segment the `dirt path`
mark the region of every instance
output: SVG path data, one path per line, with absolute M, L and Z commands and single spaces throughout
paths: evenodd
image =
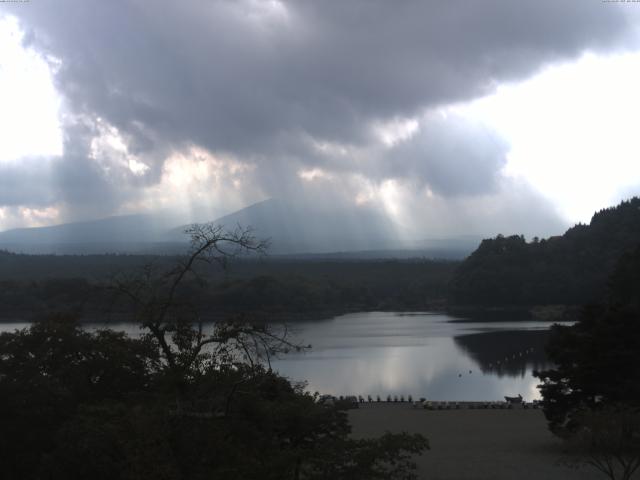
M 576 471 L 559 462 L 562 456 L 562 444 L 549 433 L 541 410 L 434 410 L 414 409 L 408 404 L 384 404 L 366 404 L 360 408 L 349 412 L 354 437 L 378 436 L 386 431 L 420 433 L 430 440 L 431 449 L 417 459 L 421 479 L 438 480 L 544 480 L 548 479 L 579 480 L 603 479 L 598 473 L 586 466 Z

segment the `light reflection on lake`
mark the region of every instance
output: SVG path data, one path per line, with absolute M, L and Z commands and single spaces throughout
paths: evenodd
M 371 312 L 345 315 L 321 322 L 307 322 L 295 325 L 295 335 L 304 343 L 311 343 L 313 348 L 309 352 L 289 355 L 273 362 L 274 369 L 293 380 L 307 380 L 309 390 L 338 395 L 379 395 L 384 399 L 388 395 L 411 395 L 415 398 L 424 397 L 435 400 L 500 400 L 505 395 L 521 394 L 528 400 L 540 397 L 536 385 L 540 382 L 532 376 L 533 369 L 544 367 L 540 332 L 548 329 L 552 323 L 527 321 L 501 322 L 452 322 L 453 318 L 443 314 L 417 313 L 411 315 L 386 312 Z M 508 335 L 492 335 L 499 332 L 515 332 L 520 333 L 515 343 Z
M 503 396 L 522 394 L 527 401 L 540 397 L 536 385 L 540 382 L 532 376 L 532 370 L 545 367 L 543 348 L 545 332 L 552 323 L 527 321 L 499 322 L 461 322 L 445 314 L 419 313 L 367 312 L 344 315 L 327 320 L 296 323 L 290 329 L 298 342 L 312 345 L 312 350 L 302 353 L 292 353 L 272 362 L 273 368 L 294 381 L 308 381 L 308 390 L 337 395 L 359 395 L 385 398 L 389 395 L 424 397 L 434 400 L 501 400 Z M 115 330 L 122 330 L 132 335 L 141 333 L 137 325 L 128 322 L 108 325 Z M 28 323 L 0 323 L 0 332 L 27 327 Z M 90 324 L 88 329 L 103 328 L 104 324 Z

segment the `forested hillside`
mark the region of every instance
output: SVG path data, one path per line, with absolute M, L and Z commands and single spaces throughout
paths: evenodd
M 424 310 L 443 304 L 448 283 L 457 263 L 421 259 L 399 260 L 332 261 L 251 259 L 232 262 L 225 271 L 215 268 L 197 268 L 200 279 L 205 281 L 206 286 L 186 281 L 182 289 L 194 292 L 189 301 L 200 307 L 204 315 L 213 317 L 241 311 L 264 314 L 270 317 L 281 314 L 288 317 L 324 315 L 355 310 Z M 180 257 L 125 255 L 91 255 L 87 256 L 21 255 L 0 251 L 0 320 L 29 319 L 51 312 L 74 312 L 84 319 L 94 319 L 109 312 L 118 313 L 121 309 L 113 303 L 112 278 L 121 274 L 134 275 L 145 265 L 151 265 L 160 270 L 170 268 Z
M 579 224 L 569 229 L 564 235 L 540 240 L 535 238 L 528 243 L 523 236 L 498 236 L 493 239 L 483 240 L 479 247 L 458 267 L 450 286 L 449 298 L 452 303 L 463 305 L 511 305 L 582 304 L 597 300 L 604 294 L 608 277 L 621 257 L 640 244 L 640 198 L 635 197 L 614 207 L 602 210 L 594 214 L 589 225 Z

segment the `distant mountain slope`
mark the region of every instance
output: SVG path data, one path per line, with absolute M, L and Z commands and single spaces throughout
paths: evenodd
M 147 215 L 130 215 L 128 216 L 117 216 L 96 220 L 71 223 L 45 227 L 16 229 L 0 232 L 0 247 L 28 253 L 96 253 L 129 251 L 147 248 L 155 242 L 164 242 L 172 240 L 167 233 L 169 226 L 163 217 Z
M 569 229 L 564 235 L 527 243 L 522 236 L 498 237 L 484 241 L 458 268 L 450 286 L 450 298 L 454 304 L 495 305 L 580 304 L 596 300 L 604 294 L 608 277 L 622 255 L 640 245 L 640 198 L 635 197 L 614 207 L 602 210 L 594 214 L 589 225 L 579 224 Z
M 215 220 L 214 223 L 223 225 L 227 228 L 233 228 L 238 225 L 251 227 L 258 238 L 267 238 L 271 240 L 270 254 L 288 254 L 357 251 L 401 248 L 401 243 L 397 233 L 397 227 L 382 213 L 371 208 L 354 206 L 348 209 L 330 210 L 318 205 L 295 203 L 280 199 L 269 199 Z M 173 237 L 185 229 L 181 227 L 172 231 Z
M 337 209 L 314 204 L 287 201 L 283 199 L 269 199 L 212 221 L 229 229 L 239 226 L 252 228 L 255 236 L 261 239 L 270 239 L 271 245 L 268 251 L 270 255 L 308 256 L 321 255 L 325 258 L 414 258 L 418 257 L 460 259 L 469 253 L 477 243 L 470 237 L 424 240 L 408 243 L 399 227 L 382 212 L 368 206 L 354 206 Z M 0 248 L 21 253 L 59 254 L 142 253 L 173 254 L 183 252 L 189 239 L 184 232 L 186 225 L 175 227 L 176 221 L 162 215 L 129 215 L 46 227 L 14 229 L 0 233 Z

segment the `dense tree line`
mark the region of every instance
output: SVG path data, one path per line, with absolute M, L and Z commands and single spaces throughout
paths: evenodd
M 633 198 L 614 207 L 597 212 L 588 225 L 577 224 L 561 236 L 527 242 L 523 236 L 498 236 L 493 239 L 483 240 L 479 247 L 458 267 L 450 286 L 449 299 L 456 304 L 485 305 L 529 305 L 562 304 L 581 305 L 604 297 L 607 280 L 620 257 L 640 244 L 640 198 Z
M 245 260 L 232 263 L 226 271 L 201 269 L 201 277 L 208 281 L 205 287 L 194 280 L 184 282 L 181 288 L 185 295 L 190 292 L 191 300 L 210 316 L 239 312 L 261 313 L 267 315 L 286 315 L 291 318 L 310 314 L 319 315 L 355 310 L 390 309 L 425 309 L 442 303 L 446 295 L 447 284 L 457 263 L 442 261 L 271 261 Z M 0 283 L 1 318 L 31 318 L 53 311 L 74 312 L 86 318 L 96 318 L 107 312 L 118 314 L 126 312 L 113 299 L 110 281 L 118 273 L 134 271 L 147 261 L 159 268 L 165 268 L 177 259 L 173 257 L 141 257 L 113 256 L 116 270 L 109 272 L 103 260 L 109 256 L 76 257 L 34 256 L 6 254 L 0 256 L 0 271 L 5 277 Z M 86 273 L 83 269 L 95 264 L 99 265 L 93 276 L 63 276 L 53 265 L 67 265 L 72 273 Z M 34 274 L 33 278 L 7 273 L 9 262 L 12 270 L 18 270 L 22 263 Z M 36 271 L 35 260 L 43 262 Z M 80 269 L 75 262 L 86 265 Z

